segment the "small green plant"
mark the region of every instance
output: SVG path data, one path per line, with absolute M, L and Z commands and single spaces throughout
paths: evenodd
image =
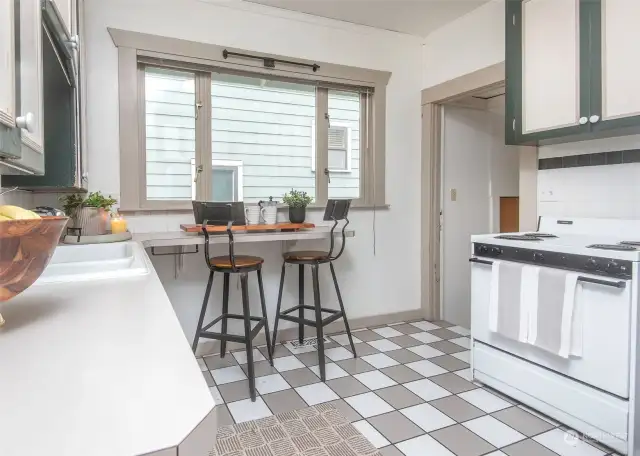
M 78 194 L 70 194 L 59 197 L 59 199 L 63 204 L 62 208 L 66 215 L 72 218 L 79 207 L 80 207 L 84 199 L 82 195 Z
M 313 198 L 303 191 L 299 191 L 292 189 L 291 192 L 285 194 L 282 201 L 290 207 L 297 208 L 304 208 L 308 206 L 313 200 Z
M 85 199 L 82 194 L 71 194 L 60 197 L 60 200 L 63 204 L 63 211 L 72 218 L 80 207 L 89 207 L 102 208 L 107 211 L 110 211 L 113 205 L 117 203 L 117 200 L 112 198 L 111 196 L 105 197 L 99 192 L 90 193 Z
M 96 192 L 90 193 L 89 194 L 82 204 L 83 207 L 90 207 L 101 208 L 106 211 L 110 211 L 113 205 L 117 203 L 117 200 L 111 197 L 110 195 L 107 197 L 103 196 L 100 191 Z

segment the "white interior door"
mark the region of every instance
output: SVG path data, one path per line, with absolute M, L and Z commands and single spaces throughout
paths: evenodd
M 640 68 L 640 53 L 637 48 L 640 41 L 640 0 L 602 0 L 602 66 L 603 120 L 631 116 L 640 115 L 640 92 L 637 87 L 638 75 Z
M 442 141 L 442 207 L 443 213 L 441 247 L 441 314 L 446 321 L 465 327 L 470 328 L 470 269 L 468 261 L 470 253 L 470 235 L 488 233 L 490 229 L 490 149 L 492 130 L 487 112 L 465 108 L 445 106 L 443 114 Z
M 522 7 L 522 51 L 523 57 L 522 80 L 522 130 L 523 134 L 576 125 L 579 121 L 579 0 L 525 0 Z

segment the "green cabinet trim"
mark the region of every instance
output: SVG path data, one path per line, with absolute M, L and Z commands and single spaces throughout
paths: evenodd
M 534 145 L 541 141 L 562 137 L 581 135 L 589 132 L 589 124 L 564 127 L 526 134 L 522 133 L 522 115 L 523 101 L 522 87 L 523 71 L 522 32 L 523 28 L 522 13 L 524 0 L 506 0 L 506 18 L 505 68 L 506 92 L 505 119 L 506 145 Z M 580 0 L 579 37 L 580 78 L 579 85 L 579 109 L 580 117 L 589 117 L 591 94 L 589 88 L 590 76 L 582 64 L 584 60 L 590 53 L 589 44 L 588 9 L 584 8 L 584 4 L 588 3 L 592 0 Z
M 506 73 L 505 126 L 505 143 L 512 145 L 536 145 L 540 143 L 546 144 L 557 141 L 582 140 L 602 137 L 604 132 L 612 134 L 612 130 L 620 130 L 620 134 L 637 133 L 640 129 L 640 115 L 607 120 L 603 120 L 603 102 L 602 15 L 603 0 L 579 0 L 579 115 L 588 119 L 593 115 L 599 116 L 599 120 L 594 123 L 588 122 L 583 125 L 571 126 L 526 134 L 522 133 L 522 111 L 523 106 L 522 81 L 523 76 L 522 33 L 523 26 L 522 21 L 523 4 L 525 0 L 506 0 L 505 31 Z

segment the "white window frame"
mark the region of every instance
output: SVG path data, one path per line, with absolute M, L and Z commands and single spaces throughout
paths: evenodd
M 330 173 L 352 173 L 352 127 L 349 123 L 345 122 L 331 121 L 331 127 L 343 127 L 347 129 L 347 169 L 340 169 L 328 168 Z M 312 122 L 312 130 L 311 140 L 312 144 L 311 165 L 311 171 L 315 174 L 316 168 L 316 137 L 315 122 Z
M 146 148 L 144 107 L 144 65 L 162 66 L 196 73 L 196 105 L 200 114 L 196 119 L 196 166 L 202 166 L 203 174 L 197 183 L 197 196 L 209 194 L 212 150 L 211 111 L 211 72 L 225 72 L 311 84 L 316 87 L 316 107 L 315 168 L 324 170 L 328 164 L 328 135 L 323 134 L 328 127 L 328 90 L 357 91 L 360 95 L 360 195 L 353 202 L 353 206 L 368 207 L 386 207 L 385 151 L 386 137 L 386 89 L 391 76 L 390 72 L 334 64 L 326 62 L 306 60 L 288 56 L 258 53 L 255 59 L 226 58 L 231 53 L 252 53 L 246 50 L 117 29 L 107 28 L 118 51 L 118 67 L 120 163 L 120 191 L 121 211 L 170 210 L 189 210 L 192 202 L 184 200 L 149 200 L 146 195 Z M 315 172 L 316 207 L 324 207 L 328 198 L 330 173 Z M 274 67 L 265 67 L 263 59 L 301 63 L 303 67 L 278 63 Z
M 212 164 L 211 171 L 216 167 L 235 168 L 236 176 L 235 180 L 237 187 L 234 192 L 237 194 L 237 202 L 243 202 L 243 162 L 240 160 L 228 160 L 212 159 Z M 192 199 L 196 200 L 197 183 L 196 176 L 196 162 L 195 158 L 191 158 L 191 165 L 192 189 Z

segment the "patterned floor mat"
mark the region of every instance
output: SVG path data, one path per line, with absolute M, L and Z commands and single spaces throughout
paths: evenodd
M 348 421 L 336 407 L 330 404 L 321 404 L 316 406 L 228 426 L 219 427 L 216 447 L 210 452 L 210 456 L 382 456 L 380 452 Z

